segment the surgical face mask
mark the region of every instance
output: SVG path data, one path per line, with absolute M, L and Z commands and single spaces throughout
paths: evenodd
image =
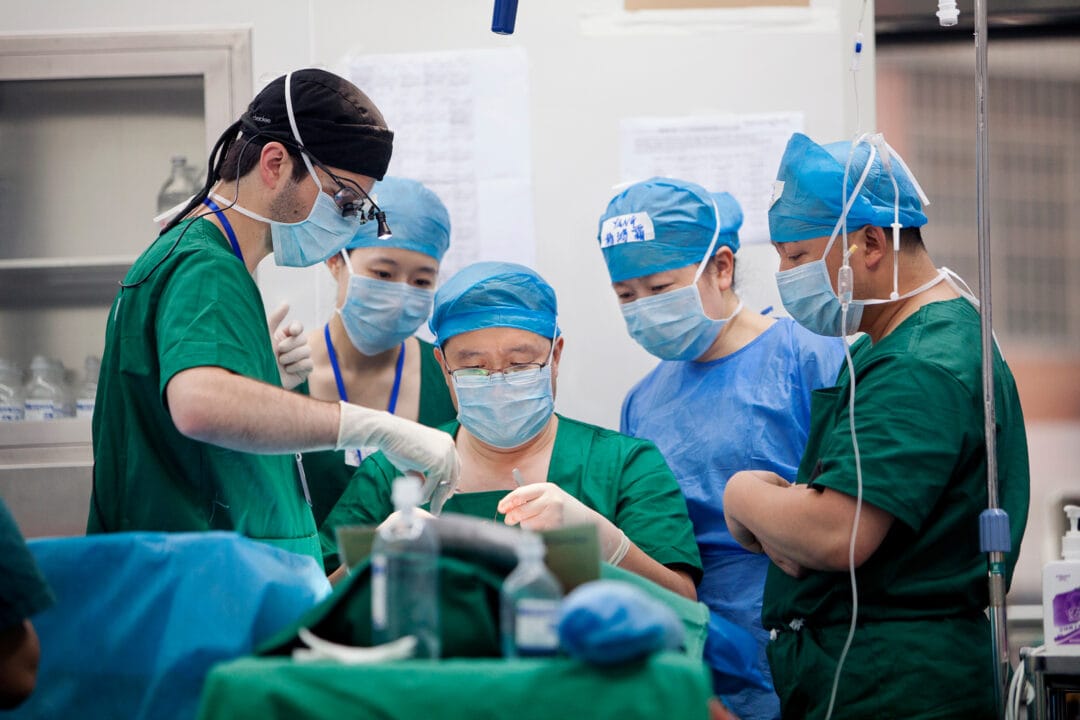
M 555 340 L 553 336 L 551 351 L 543 367 L 509 373 L 501 372 L 459 377 L 460 373 L 452 373 L 451 377 L 458 403 L 458 419 L 469 432 L 483 442 L 501 449 L 510 449 L 521 446 L 538 435 L 544 428 L 554 412 L 554 402 L 551 371 Z
M 727 318 L 713 319 L 705 315 L 698 282 L 712 256 L 719 234 L 720 220 L 718 210 L 714 200 L 713 205 L 716 216 L 716 229 L 705 255 L 699 264 L 692 283 L 688 286 L 657 295 L 642 298 L 620 306 L 629 334 L 649 353 L 664 360 L 692 361 L 703 355 L 715 340 L 724 326 L 742 310 L 742 301 Z
M 329 195 L 321 191 L 321 184 L 316 200 L 306 219 L 296 223 L 283 223 L 269 219 L 243 207 L 217 194 L 210 194 L 224 208 L 234 210 L 253 219 L 270 225 L 275 262 L 278 266 L 295 267 L 307 267 L 323 261 L 340 251 L 342 247 L 351 241 L 361 223 L 357 217 L 343 217 L 340 210 Z M 318 186 L 319 181 L 312 172 Z
M 945 279 L 946 275 L 940 272 L 933 280 L 903 295 L 898 294 L 899 224 L 899 192 L 891 167 L 890 157 L 904 167 L 926 205 L 929 201 L 902 160 L 880 135 L 859 137 L 852 146 L 865 140 L 872 145 L 866 165 L 849 198 L 843 198 L 842 213 L 832 233 L 821 258 L 806 264 L 776 272 L 776 281 L 783 305 L 792 318 L 814 333 L 826 336 L 848 336 L 858 331 L 865 306 L 899 301 L 921 293 Z M 851 298 L 849 252 L 847 241 L 847 215 L 865 182 L 880 146 L 882 154 L 883 164 L 888 171 L 894 187 L 893 257 L 893 291 L 888 299 L 856 299 Z M 842 231 L 845 250 L 841 275 L 849 278 L 844 288 L 838 277 L 839 295 L 834 291 L 825 260 Z M 847 302 L 846 323 L 841 295 L 845 296 Z M 847 166 L 842 187 L 847 188 Z
M 499 373 L 484 377 L 452 378 L 458 402 L 458 419 L 470 433 L 485 443 L 501 449 L 510 449 L 521 446 L 538 435 L 546 425 L 554 411 L 550 363 L 536 372 L 524 371 L 531 375 L 527 382 Z
M 846 326 L 842 327 L 842 306 L 839 298 L 833 290 L 824 258 L 776 274 L 776 281 L 783 305 L 794 320 L 810 331 L 822 336 L 846 336 L 858 332 L 864 306 L 854 300 L 849 306 L 846 319 Z
M 403 282 L 392 282 L 358 275 L 354 273 L 346 251 L 342 251 L 350 275 L 344 304 L 338 311 L 347 335 L 354 346 L 363 354 L 372 356 L 393 348 L 412 335 L 429 316 L 433 307 L 434 291 L 416 287 Z
M 688 286 L 661 294 L 642 298 L 620 306 L 629 332 L 633 339 L 652 355 L 665 360 L 690 361 L 702 356 L 713 343 L 726 323 L 742 310 L 741 301 L 731 315 L 722 319 L 714 319 L 707 316 L 704 311 L 697 281 Z
M 301 150 L 300 154 L 318 190 L 316 199 L 307 217 L 299 222 L 285 223 L 268 219 L 217 195 L 212 196 L 221 204 L 253 219 L 270 224 L 275 263 L 280 266 L 305 267 L 324 261 L 342 249 L 353 237 L 362 223 L 359 215 L 343 216 L 342 211 L 330 196 L 326 194 L 304 147 L 295 118 L 291 96 L 291 72 L 286 77 L 284 90 L 288 117 L 292 133 Z

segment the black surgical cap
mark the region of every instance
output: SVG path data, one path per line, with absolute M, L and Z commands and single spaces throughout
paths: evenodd
M 292 107 L 303 148 L 324 164 L 381 180 L 385 175 L 392 153 L 393 132 L 389 130 L 381 113 L 372 101 L 351 82 L 325 70 L 303 69 L 292 73 L 291 82 Z M 281 76 L 270 83 L 254 98 L 241 118 L 241 126 L 245 135 L 256 134 L 294 145 L 298 144 L 290 126 L 285 97 L 285 76 Z

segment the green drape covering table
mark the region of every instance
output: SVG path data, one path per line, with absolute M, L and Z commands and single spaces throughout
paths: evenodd
M 208 676 L 202 699 L 199 720 L 256 720 L 429 719 L 453 719 L 512 718 L 516 720 L 544 720 L 552 718 L 577 718 L 623 720 L 670 718 L 706 720 L 711 684 L 707 669 L 699 660 L 675 653 L 663 653 L 638 663 L 603 670 L 566 658 L 514 660 L 490 659 L 416 660 L 365 666 L 345 666 L 325 661 L 303 664 L 282 658 L 247 658 L 219 665 Z

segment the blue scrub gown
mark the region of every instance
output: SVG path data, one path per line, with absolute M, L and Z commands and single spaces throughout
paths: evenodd
M 698 596 L 714 613 L 752 631 L 758 642 L 758 666 L 771 688 L 748 687 L 723 696 L 725 701 L 742 720 L 779 718 L 779 702 L 772 688 L 765 648 L 768 637 L 761 624 L 762 594 L 769 557 L 747 552 L 730 536 L 723 513 L 723 494 L 728 478 L 740 470 L 769 470 L 793 482 L 809 434 L 811 391 L 834 384 L 843 359 L 843 339 L 822 337 L 809 332 L 789 318 L 780 318 L 756 339 L 731 355 L 709 362 L 663 361 L 630 391 L 623 404 L 621 427 L 623 433 L 653 441 L 660 449 L 684 491 L 704 567 L 704 577 L 698 588 Z

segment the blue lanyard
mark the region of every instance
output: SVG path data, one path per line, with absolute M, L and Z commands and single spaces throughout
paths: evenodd
M 324 326 L 324 335 L 328 350 L 329 357 L 340 399 L 345 402 L 349 401 L 334 346 L 331 339 L 329 323 Z M 394 414 L 401 384 L 405 354 L 405 341 L 402 341 L 396 365 L 394 381 L 387 409 L 390 414 Z
M 219 206 L 214 201 L 209 198 L 205 198 L 202 203 L 213 211 L 221 224 L 230 243 L 232 249 L 236 257 L 242 262 L 245 262 L 235 233 L 230 223 Z

